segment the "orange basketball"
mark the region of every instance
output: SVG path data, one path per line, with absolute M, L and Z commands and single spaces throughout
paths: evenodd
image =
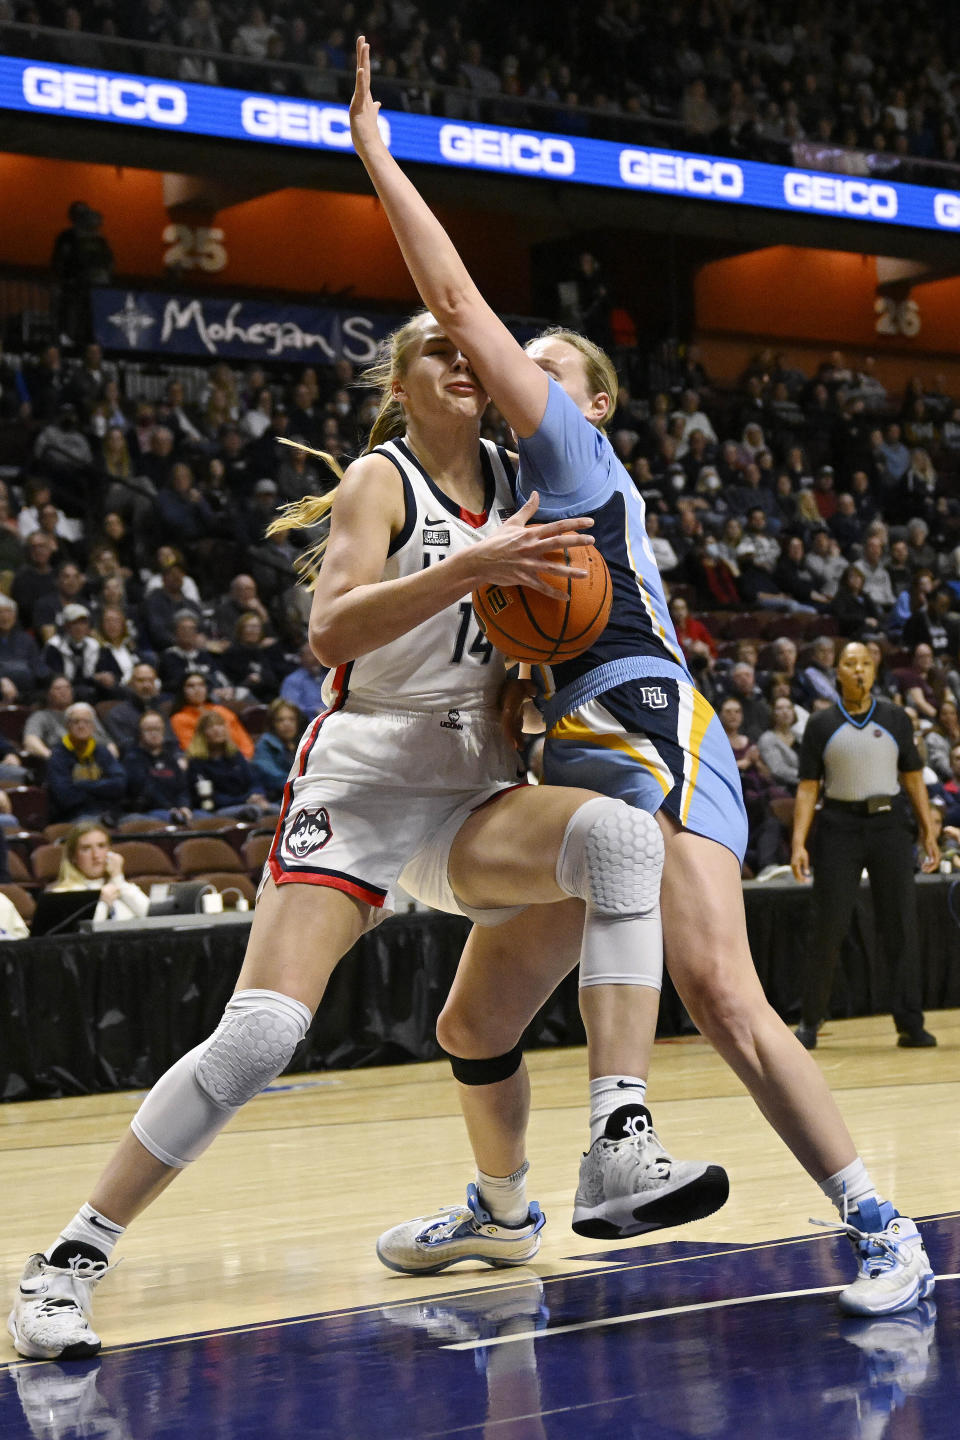
M 548 576 L 548 583 L 557 591 L 554 597 L 522 586 L 484 585 L 473 592 L 472 601 L 479 625 L 492 645 L 509 657 L 534 663 L 549 664 L 575 657 L 590 647 L 606 627 L 612 603 L 612 581 L 606 562 L 594 546 L 575 546 L 549 553 L 551 562 L 563 559 L 570 568 L 587 570 L 586 576 Z

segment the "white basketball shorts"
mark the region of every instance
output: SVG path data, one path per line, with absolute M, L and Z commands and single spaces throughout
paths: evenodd
M 430 713 L 367 713 L 351 698 L 346 707 L 319 717 L 306 731 L 285 788 L 281 815 L 265 869 L 277 884 L 306 883 L 338 889 L 372 906 L 371 927 L 394 911 L 397 886 L 429 906 L 487 924 L 500 924 L 526 907 L 474 911 L 456 900 L 447 875 L 449 852 L 455 836 L 470 814 L 525 781 L 495 718 L 453 710 Z

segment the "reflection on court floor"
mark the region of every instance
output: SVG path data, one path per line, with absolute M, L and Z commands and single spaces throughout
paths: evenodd
M 97 1361 L 68 1365 L 22 1363 L 0 1366 L 0 1434 L 4 1440 L 187 1440 L 294 1440 L 437 1440 L 450 1435 L 489 1440 L 813 1440 L 954 1440 L 960 1429 L 960 1219 L 954 1214 L 919 1224 L 939 1280 L 934 1298 L 904 1316 L 865 1321 L 841 1317 L 834 1294 L 851 1276 L 845 1238 L 815 1234 L 769 1244 L 713 1246 L 675 1242 L 597 1254 L 598 1270 L 540 1280 L 532 1268 L 509 1273 L 503 1283 L 476 1289 L 469 1270 L 451 1273 L 449 1293 L 418 1301 L 416 1280 L 396 1277 L 395 1299 L 380 1306 L 105 1351 Z

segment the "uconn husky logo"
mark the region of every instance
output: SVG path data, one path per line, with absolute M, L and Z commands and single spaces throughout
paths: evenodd
M 294 857 L 301 860 L 324 847 L 331 838 L 332 832 L 328 812 L 324 807 L 316 810 L 304 810 L 299 812 L 284 841 L 284 848 Z
M 669 703 L 667 695 L 661 687 L 657 685 L 650 686 L 642 685 L 639 689 L 642 705 L 646 708 L 658 710 L 667 708 Z

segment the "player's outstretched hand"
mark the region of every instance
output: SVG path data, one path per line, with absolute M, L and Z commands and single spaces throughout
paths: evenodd
M 371 84 L 370 45 L 361 34 L 356 41 L 356 73 L 355 90 L 349 108 L 351 133 L 357 153 L 362 157 L 371 145 L 380 141 L 377 117 L 381 103 L 372 99 Z
M 575 517 L 534 525 L 529 524 L 539 505 L 539 495 L 534 491 L 524 505 L 495 532 L 469 551 L 474 571 L 473 588 L 486 584 L 523 585 L 551 596 L 557 594 L 557 584 L 551 584 L 548 577 L 554 576 L 562 580 L 569 576 L 584 577 L 586 569 L 568 566 L 563 560 L 545 558 L 565 548 L 594 544 L 592 537 L 586 533 L 595 523 L 590 517 Z

